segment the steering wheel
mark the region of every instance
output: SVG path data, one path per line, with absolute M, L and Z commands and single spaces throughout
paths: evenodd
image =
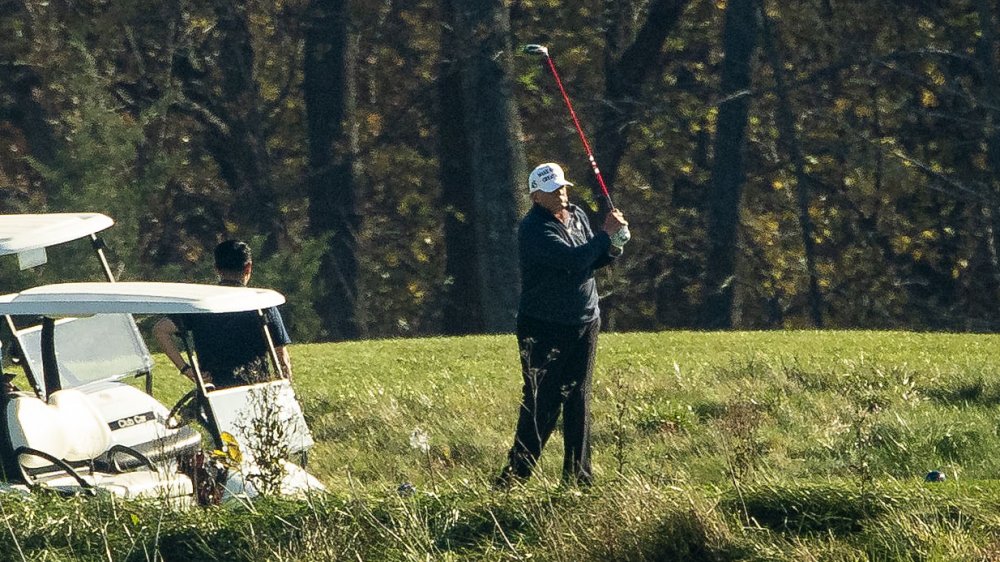
M 198 389 L 196 388 L 191 390 L 181 397 L 170 410 L 166 419 L 165 424 L 168 429 L 176 429 L 192 422 L 197 421 L 203 425 L 207 426 L 208 420 L 206 412 L 197 401 Z

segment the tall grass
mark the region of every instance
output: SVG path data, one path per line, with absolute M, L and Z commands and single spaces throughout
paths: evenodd
M 865 332 L 668 333 L 602 335 L 594 393 L 595 487 L 582 489 L 560 487 L 561 439 L 553 437 L 543 455 L 537 478 L 505 494 L 489 488 L 513 439 L 520 385 L 514 336 L 418 339 L 293 346 L 295 385 L 317 442 L 308 468 L 328 485 L 330 492 L 300 500 L 263 500 L 250 507 L 177 510 L 153 503 L 120 502 L 113 499 L 0 495 L 0 560 L 1000 560 L 1000 486 L 996 485 L 1000 428 L 995 412 L 1000 395 L 998 336 Z M 165 369 L 157 374 L 156 392 L 168 405 L 183 392 L 183 381 Z M 947 481 L 927 484 L 922 478 L 931 468 L 945 471 Z

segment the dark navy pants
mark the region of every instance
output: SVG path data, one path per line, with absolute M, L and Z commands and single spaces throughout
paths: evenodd
M 514 443 L 510 451 L 507 470 L 511 475 L 522 479 L 530 476 L 545 444 L 554 429 L 561 410 L 563 417 L 564 460 L 562 472 L 563 481 L 588 485 L 591 481 L 590 442 L 590 398 L 600 319 L 581 325 L 563 325 L 521 316 L 517 324 L 517 335 L 522 367 L 523 387 L 522 399 Z

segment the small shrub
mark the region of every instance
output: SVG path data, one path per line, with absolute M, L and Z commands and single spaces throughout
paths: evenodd
M 728 405 L 726 415 L 719 420 L 720 435 L 724 444 L 723 448 L 726 453 L 728 468 L 732 480 L 739 481 L 748 476 L 756 468 L 766 452 L 767 445 L 760 437 L 760 428 L 767 421 L 769 416 L 764 407 L 753 401 L 741 400 Z
M 278 390 L 274 387 L 265 387 L 262 393 L 252 395 L 238 425 L 240 432 L 245 436 L 246 442 L 238 444 L 247 454 L 252 455 L 254 472 L 245 473 L 245 478 L 263 495 L 276 495 L 280 490 L 282 481 L 285 476 L 286 470 L 283 463 L 289 459 L 290 455 L 288 444 L 289 436 L 296 428 L 288 427 L 281 418 L 279 409 L 274 405 L 278 403 Z
M 635 405 L 631 414 L 634 420 L 633 424 L 640 433 L 648 435 L 664 433 L 673 433 L 690 430 L 696 425 L 696 419 L 691 407 L 669 401 L 649 403 L 651 402 L 640 401 Z
M 706 421 L 721 418 L 727 413 L 727 405 L 724 401 L 716 400 L 704 400 L 693 404 L 692 411 L 700 421 Z
M 712 369 L 715 377 L 720 381 L 735 380 L 755 380 L 764 378 L 770 373 L 770 368 L 761 354 L 754 353 L 749 355 L 739 356 L 732 357 L 727 364 L 721 366 L 717 366 Z

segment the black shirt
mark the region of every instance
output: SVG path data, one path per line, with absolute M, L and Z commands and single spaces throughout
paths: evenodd
M 237 386 L 271 379 L 267 345 L 262 331 L 260 314 L 256 311 L 230 313 L 173 315 L 171 318 L 179 330 L 191 331 L 200 368 L 211 375 L 213 384 L 218 388 Z M 277 347 L 288 345 L 290 340 L 279 311 L 273 307 L 263 311 L 273 343 Z
M 609 254 L 610 236 L 603 230 L 593 234 L 586 213 L 576 205 L 569 205 L 570 218 L 565 225 L 542 206 L 535 204 L 521 222 L 519 230 L 519 248 L 522 282 L 519 310 L 519 315 L 556 323 L 570 325 L 585 324 L 599 317 L 598 296 L 593 271 L 613 261 L 613 257 Z

